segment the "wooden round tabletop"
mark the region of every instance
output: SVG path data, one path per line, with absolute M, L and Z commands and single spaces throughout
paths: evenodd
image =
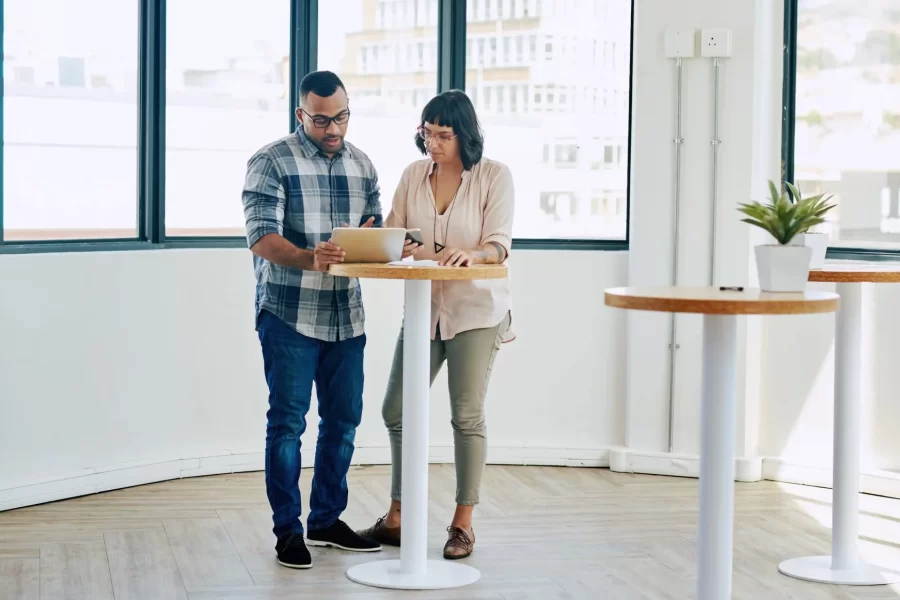
M 769 293 L 754 289 L 739 291 L 721 290 L 717 287 L 662 286 L 658 287 L 629 287 L 606 289 L 604 302 L 611 307 L 627 309 L 663 312 L 729 315 L 766 315 L 827 313 L 837 311 L 839 303 L 839 295 L 830 292 L 807 291 L 800 293 Z
M 500 279 L 508 277 L 508 269 L 506 265 L 476 265 L 468 267 L 449 267 L 445 266 L 413 265 L 408 266 L 373 263 L 363 264 L 335 264 L 330 266 L 328 272 L 335 276 L 359 278 L 407 280 L 435 280 L 446 281 Z
M 826 263 L 823 269 L 810 270 L 809 282 L 861 283 L 865 282 L 886 283 L 900 283 L 900 262 L 846 262 L 841 261 Z

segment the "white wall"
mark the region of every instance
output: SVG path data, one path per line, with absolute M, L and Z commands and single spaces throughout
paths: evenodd
M 621 455 L 618 469 L 696 475 L 699 443 L 700 320 L 680 316 L 675 381 L 674 453 L 668 453 L 668 321 L 665 315 L 625 313 L 602 306 L 604 287 L 671 282 L 674 64 L 661 53 L 665 28 L 731 27 L 734 53 L 722 66 L 721 140 L 716 283 L 755 285 L 752 247 L 760 238 L 737 220 L 736 202 L 766 198 L 765 180 L 779 178 L 782 1 L 637 0 L 632 135 L 631 250 L 627 253 L 517 251 L 512 265 L 518 339 L 499 355 L 488 402 L 490 461 L 603 465 Z M 0 509 L 128 484 L 193 474 L 262 468 L 266 393 L 252 320 L 252 277 L 249 254 L 241 250 L 181 251 L 0 256 Z M 833 359 L 833 316 L 746 318 L 742 322 L 737 451 L 745 478 L 776 477 L 826 485 L 831 462 Z M 711 247 L 711 65 L 707 59 L 692 59 L 685 68 L 685 147 L 679 283 L 707 285 Z M 880 286 L 871 292 L 869 362 L 872 371 L 866 471 L 900 470 L 900 405 L 897 401 L 900 325 L 893 316 L 900 297 L 897 286 Z M 364 420 L 358 435 L 357 461 L 385 462 L 389 456 L 379 408 L 401 313 L 402 288 L 400 283 L 366 282 L 363 287 L 369 316 Z M 445 377 L 436 382 L 432 405 L 432 456 L 443 461 L 452 457 Z M 879 480 L 863 477 L 863 489 L 900 496 L 900 478 L 878 473 Z
M 764 455 L 778 457 L 789 464 L 830 469 L 833 431 L 834 319 L 825 314 L 786 320 L 781 327 L 768 327 L 765 331 L 765 399 L 762 406 L 761 451 Z M 896 401 L 900 375 L 896 367 L 900 357 L 897 341 L 900 337 L 900 326 L 895 317 L 896 307 L 900 301 L 900 286 L 888 284 L 870 285 L 865 293 L 864 365 L 865 375 L 862 403 L 864 407 L 863 461 L 865 471 L 889 470 L 900 473 L 900 438 L 897 433 L 900 422 L 900 404 Z M 817 284 L 814 289 L 834 291 L 834 284 Z
M 637 0 L 632 132 L 631 229 L 629 276 L 630 285 L 669 285 L 672 281 L 674 202 L 675 64 L 662 53 L 665 29 L 730 28 L 733 34 L 733 53 L 721 66 L 719 185 L 715 279 L 715 285 L 757 285 L 753 249 L 766 236 L 739 222 L 737 202 L 768 199 L 767 180 L 780 180 L 781 105 L 783 1 Z M 763 477 L 829 486 L 832 459 L 834 315 L 742 318 L 739 332 L 737 477 L 749 481 Z M 701 318 L 690 315 L 677 317 L 673 397 L 673 448 L 669 450 L 669 316 L 635 313 L 628 315 L 628 353 L 626 446 L 611 455 L 613 469 L 666 474 L 697 475 L 700 438 Z M 862 400 L 865 413 L 863 491 L 900 496 L 900 476 L 884 470 L 900 472 L 900 405 L 895 401 L 900 375 L 894 366 L 900 358 L 900 327 L 893 315 L 900 297 L 898 286 L 881 285 L 868 291 L 867 316 L 869 327 L 864 360 L 868 365 L 868 385 Z M 712 67 L 710 59 L 697 57 L 684 61 L 682 201 L 678 285 L 709 285 L 712 229 Z M 812 288 L 833 290 L 835 286 L 819 285 Z
M 253 275 L 249 251 L 238 249 L 56 254 L 0 256 L 0 509 L 157 479 L 261 467 L 265 433 L 266 390 L 258 341 L 253 328 Z M 625 314 L 602 309 L 603 288 L 626 284 L 626 253 L 519 251 L 513 257 L 514 318 L 519 339 L 504 346 L 497 360 L 487 403 L 491 461 L 605 464 L 607 449 L 623 442 Z M 357 437 L 356 461 L 388 463 L 389 453 L 380 408 L 402 312 L 403 287 L 401 282 L 363 281 L 363 291 L 368 313 L 364 420 Z M 452 460 L 452 435 L 445 375 L 435 382 L 432 404 L 432 455 L 439 460 Z M 304 442 L 311 457 L 317 421 L 314 405 Z
M 719 113 L 719 162 L 716 216 L 715 284 L 746 285 L 749 273 L 750 231 L 737 220 L 736 203 L 751 198 L 754 141 L 761 130 L 753 95 L 759 86 L 754 71 L 781 47 L 777 46 L 762 54 L 756 39 L 756 3 L 751 0 L 671 2 L 667 0 L 637 0 L 635 21 L 639 39 L 635 45 L 633 98 L 631 203 L 631 235 L 629 278 L 631 285 L 669 285 L 673 283 L 675 149 L 677 84 L 675 60 L 664 57 L 664 34 L 667 29 L 731 28 L 733 56 L 721 59 Z M 683 133 L 677 281 L 679 285 L 708 285 L 712 282 L 713 206 L 713 175 L 711 142 L 713 138 L 713 68 L 711 58 L 684 58 L 683 74 L 682 121 Z M 628 314 L 629 339 L 628 414 L 627 447 L 642 452 L 668 452 L 669 428 L 670 314 Z M 699 398 L 700 394 L 701 318 L 695 315 L 677 315 L 676 324 L 673 397 L 673 452 L 692 454 L 699 452 Z

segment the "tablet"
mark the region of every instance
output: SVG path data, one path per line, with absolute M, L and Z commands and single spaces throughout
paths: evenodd
M 344 263 L 387 263 L 401 259 L 407 231 L 403 228 L 362 228 L 338 227 L 333 229 L 331 241 L 346 253 Z

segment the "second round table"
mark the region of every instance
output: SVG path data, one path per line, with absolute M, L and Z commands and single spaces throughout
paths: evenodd
M 723 600 L 731 598 L 733 545 L 735 442 L 737 392 L 737 315 L 785 315 L 835 312 L 839 304 L 839 295 L 826 292 L 784 293 L 766 293 L 758 290 L 730 291 L 712 287 L 639 287 L 606 289 L 605 301 L 607 305 L 618 308 L 662 312 L 703 314 L 703 324 L 701 433 L 702 437 L 700 461 L 697 600 Z
M 848 261 L 825 264 L 825 268 L 810 271 L 809 282 L 836 283 L 836 292 L 841 296 L 841 306 L 837 313 L 835 325 L 835 363 L 832 508 L 832 552 L 830 556 L 806 556 L 786 560 L 779 564 L 779 571 L 785 575 L 812 582 L 842 585 L 882 585 L 900 582 L 900 569 L 885 566 L 859 560 L 858 551 L 859 525 L 859 503 L 862 439 L 862 389 L 863 285 L 882 283 L 900 283 L 900 263 L 860 263 Z

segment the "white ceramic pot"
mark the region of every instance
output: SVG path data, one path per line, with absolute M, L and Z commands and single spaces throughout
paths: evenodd
M 810 269 L 823 269 L 830 236 L 826 233 L 808 233 L 799 234 L 791 241 L 791 245 L 805 246 L 811 248 L 812 252 L 810 264 Z
M 760 245 L 755 247 L 758 274 L 761 290 L 767 292 L 803 292 L 807 285 L 812 255 L 812 248 L 804 245 Z

